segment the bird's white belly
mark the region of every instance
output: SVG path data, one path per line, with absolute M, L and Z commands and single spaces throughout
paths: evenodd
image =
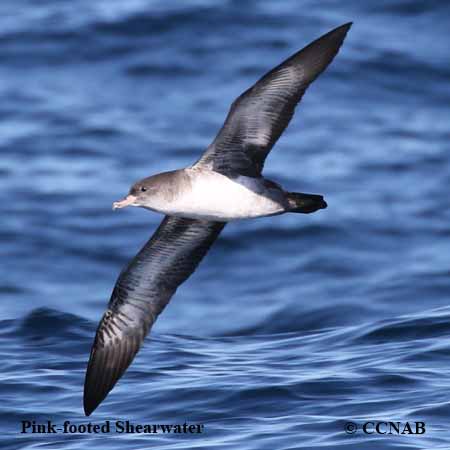
M 171 201 L 158 210 L 166 214 L 189 218 L 224 221 L 259 217 L 281 213 L 284 209 L 281 196 L 275 199 L 273 195 L 269 197 L 256 180 L 248 177 L 240 177 L 234 180 L 213 171 L 200 171 L 187 169 L 190 176 L 190 187 L 174 197 Z

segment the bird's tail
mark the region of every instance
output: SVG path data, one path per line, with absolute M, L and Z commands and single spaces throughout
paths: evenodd
M 292 192 L 287 194 L 287 199 L 289 204 L 289 208 L 288 212 L 301 213 L 312 213 L 320 209 L 323 209 L 327 207 L 327 204 L 324 199 L 322 195 L 309 194 L 301 193 L 296 193 Z

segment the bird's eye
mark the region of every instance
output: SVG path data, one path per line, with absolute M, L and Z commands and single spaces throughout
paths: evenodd
M 141 192 L 146 192 L 147 190 L 147 188 L 143 186 L 140 188 Z

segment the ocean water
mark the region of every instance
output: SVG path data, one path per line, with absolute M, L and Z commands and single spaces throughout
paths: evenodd
M 0 396 L 1 449 L 228 449 L 251 450 L 338 449 L 450 449 L 450 174 L 448 2 L 411 0 L 364 2 L 164 0 L 44 0 L 3 0 L 0 5 L 0 233 L 1 241 L 0 316 Z M 134 181 L 151 174 L 182 167 L 195 161 L 216 134 L 233 99 L 276 64 L 322 34 L 347 21 L 355 22 L 336 60 L 306 93 L 293 121 L 267 160 L 265 175 L 292 190 L 325 194 L 329 208 L 312 215 L 288 215 L 229 224 L 197 271 L 181 288 L 160 317 L 128 372 L 90 418 L 83 417 L 82 404 L 84 374 L 95 330 L 119 272 L 154 231 L 162 217 L 138 208 L 112 213 L 111 203 L 123 196 Z M 21 433 L 23 422 L 79 425 L 111 423 L 111 433 Z M 202 433 L 116 433 L 116 420 L 137 424 L 202 424 Z M 378 434 L 370 424 L 389 422 L 425 423 L 425 434 Z

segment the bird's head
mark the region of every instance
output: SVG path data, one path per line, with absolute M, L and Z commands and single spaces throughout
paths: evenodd
M 151 203 L 152 196 L 156 193 L 157 189 L 154 177 L 149 177 L 141 180 L 135 183 L 130 189 L 128 195 L 124 199 L 117 201 L 113 203 L 113 210 L 123 208 L 127 206 L 136 206 L 145 207 Z

